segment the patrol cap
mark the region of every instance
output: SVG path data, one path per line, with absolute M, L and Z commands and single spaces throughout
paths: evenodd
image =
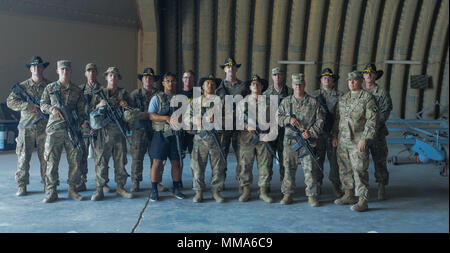
M 348 76 L 347 80 L 361 80 L 363 79 L 362 72 L 360 71 L 355 71 L 348 73 Z
M 283 69 L 282 71 L 280 67 L 276 67 L 272 69 L 272 75 L 280 74 L 284 74 L 284 73 Z
M 119 77 L 119 79 L 122 79 L 119 69 L 116 67 L 107 67 L 109 68 L 105 71 L 104 75 L 106 76 L 109 73 L 116 73 Z
M 29 68 L 33 65 L 41 65 L 45 68 L 51 63 L 47 62 L 43 62 L 42 58 L 39 56 L 34 56 L 29 60 L 31 61 L 27 64 L 24 65 L 28 68 Z
M 376 80 L 377 80 L 382 77 L 382 76 L 384 72 L 381 70 L 377 70 L 375 64 L 369 63 L 368 63 L 364 66 L 363 71 L 363 73 L 369 73 L 376 72 L 377 78 L 376 76 Z
M 305 84 L 304 74 L 303 73 L 300 73 L 296 74 L 292 74 L 292 84 Z
M 157 75 L 155 75 L 154 70 L 151 68 L 145 68 L 142 74 L 138 74 L 137 77 L 141 82 L 144 75 L 145 76 L 152 76 L 154 77 L 154 81 L 158 81 L 159 80 L 159 76 Z
M 87 71 L 91 69 L 96 70 L 94 71 L 98 72 L 96 64 L 92 63 L 88 63 L 85 67 L 85 71 Z
M 230 57 L 227 57 L 225 60 L 225 61 L 224 65 L 220 65 L 220 66 L 223 70 L 225 67 L 226 66 L 236 66 L 238 69 L 241 65 L 242 64 L 237 64 L 235 60 Z
M 71 62 L 68 60 L 60 60 L 58 61 L 57 62 L 57 69 L 64 68 L 71 68 Z
M 216 78 L 214 74 L 210 73 L 212 74 L 209 74 L 199 79 L 197 83 L 197 86 L 202 87 L 203 83 L 207 80 L 213 80 L 216 84 L 216 89 L 219 86 L 222 80 L 218 78 Z

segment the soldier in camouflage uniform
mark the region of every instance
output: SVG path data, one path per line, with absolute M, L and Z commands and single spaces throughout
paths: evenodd
M 331 69 L 325 67 L 320 76 L 317 77 L 321 83 L 321 88 L 312 92 L 311 95 L 317 99 L 322 108 L 325 113 L 325 117 L 324 130 L 318 141 L 317 150 L 319 158 L 319 163 L 322 169 L 324 169 L 325 156 L 327 156 L 330 164 L 329 179 L 332 183 L 333 191 L 337 197 L 341 197 L 343 193 L 341 189 L 341 185 L 339 177 L 339 169 L 336 156 L 336 148 L 332 146 L 332 139 L 331 132 L 335 119 L 335 110 L 339 97 L 342 96 L 342 92 L 338 91 L 334 86 L 335 82 L 339 79 L 339 75 L 333 73 Z M 320 183 L 322 186 L 322 181 L 325 173 L 321 170 L 320 177 Z
M 76 148 L 72 143 L 66 127 L 67 122 L 59 108 L 60 105 L 57 100 L 55 93 L 59 92 L 63 105 L 69 110 L 75 112 L 79 124 L 83 123 L 85 101 L 81 89 L 77 86 L 71 83 L 71 62 L 66 60 L 61 60 L 57 62 L 57 72 L 59 76 L 59 80 L 55 82 L 48 84 L 42 95 L 41 102 L 41 110 L 45 113 L 50 115 L 46 130 L 47 135 L 45 143 L 45 149 L 44 156 L 47 161 L 46 180 L 46 196 L 42 202 L 48 203 L 56 201 L 58 197 L 56 189 L 59 184 L 58 168 L 62 151 L 65 147 L 69 166 L 68 181 L 69 186 L 68 197 L 78 200 L 82 200 L 84 198 L 76 192 L 75 186 L 80 184 L 81 180 L 81 173 L 80 162 L 81 162 L 84 143 L 80 142 L 81 148 Z M 89 127 L 85 122 L 81 127 L 86 128 Z
M 378 109 L 377 126 L 376 134 L 373 140 L 368 141 L 369 152 L 372 154 L 375 170 L 375 177 L 378 184 L 378 199 L 382 200 L 386 199 L 385 187 L 389 181 L 389 174 L 387 168 L 387 163 L 388 149 L 386 140 L 386 136 L 389 134 L 386 126 L 386 122 L 393 108 L 391 98 L 389 93 L 374 81 L 379 79 L 383 74 L 383 70 L 377 70 L 375 64 L 367 64 L 363 71 L 363 76 L 365 80 L 365 85 L 364 89 L 375 97 Z
M 272 173 L 273 163 L 273 156 L 268 147 L 271 143 L 268 143 L 269 137 L 268 131 L 260 132 L 257 131 L 259 111 L 266 111 L 265 121 L 270 119 L 270 108 L 269 97 L 261 96 L 264 87 L 267 83 L 266 80 L 262 79 L 257 75 L 253 75 L 249 83 L 251 94 L 239 102 L 237 109 L 239 117 L 239 121 L 247 123 L 246 130 L 240 131 L 239 139 L 241 171 L 240 170 L 239 181 L 240 185 L 244 190 L 238 201 L 245 202 L 249 200 L 251 193 L 251 186 L 253 179 L 252 173 L 254 160 L 256 159 L 258 171 L 258 185 L 260 188 L 260 193 L 259 198 L 268 203 L 272 203 L 273 199 L 268 194 L 268 190 Z M 255 108 L 254 114 L 250 113 L 250 108 Z M 259 139 L 261 134 L 265 134 L 262 139 Z
M 285 174 L 281 189 L 284 196 L 280 203 L 283 204 L 291 204 L 293 200 L 293 194 L 296 186 L 295 181 L 295 177 L 299 160 L 299 156 L 303 151 L 304 147 L 293 152 L 292 147 L 297 143 L 291 136 L 296 134 L 289 126 L 295 127 L 299 130 L 303 131 L 302 136 L 305 139 L 310 141 L 312 147 L 316 147 L 317 139 L 322 132 L 324 121 L 324 114 L 317 100 L 309 95 L 305 91 L 305 85 L 304 75 L 301 73 L 292 75 L 292 86 L 294 91 L 292 95 L 284 99 L 281 103 L 278 109 L 278 124 L 282 127 L 286 127 L 285 134 L 283 142 L 284 146 L 284 160 Z M 320 169 L 313 161 L 311 155 L 305 155 L 300 160 L 304 173 L 306 187 L 305 191 L 310 205 L 315 207 L 319 205 L 318 197 L 320 185 Z
M 355 71 L 348 74 L 348 86 L 350 91 L 343 95 L 339 100 L 336 110 L 336 123 L 333 127 L 332 134 L 333 138 L 332 142 L 334 147 L 337 147 L 337 158 L 341 183 L 345 192 L 344 196 L 335 200 L 335 203 L 342 205 L 355 203 L 354 193 L 356 185 L 356 193 L 359 197 L 359 202 L 350 208 L 355 211 L 363 211 L 368 209 L 369 185 L 369 176 L 368 172 L 369 158 L 369 151 L 366 143 L 375 137 L 377 110 L 376 101 L 372 95 L 362 89 L 363 78 L 361 72 Z
M 153 136 L 149 154 L 153 162 L 151 172 L 152 191 L 150 197 L 150 201 L 159 201 L 158 185 L 162 180 L 162 175 L 161 170 L 163 161 L 169 158 L 172 168 L 171 168 L 173 184 L 173 196 L 179 199 L 184 199 L 185 195 L 181 191 L 181 167 L 179 153 L 176 143 L 176 138 L 174 129 L 177 129 L 176 120 L 171 120 L 171 109 L 170 102 L 176 91 L 176 75 L 170 72 L 163 75 L 163 83 L 164 91 L 158 93 L 151 99 L 148 110 L 149 116 L 152 121 Z M 178 123 L 182 123 L 180 114 L 178 119 Z
M 87 124 L 89 124 L 90 103 L 95 92 L 96 91 L 103 87 L 97 80 L 97 76 L 98 72 L 96 64 L 92 63 L 88 63 L 85 67 L 85 72 L 86 82 L 80 85 L 79 87 L 84 95 L 85 102 L 84 119 Z M 83 153 L 80 168 L 81 166 L 81 184 L 76 186 L 77 192 L 86 191 L 86 187 L 88 168 L 88 161 L 89 147 L 94 145 L 93 143 L 95 136 L 96 132 L 89 127 L 82 129 L 82 133 L 84 142 L 84 148 L 85 148 Z M 104 188 L 107 188 L 106 184 Z
M 249 94 L 248 87 L 241 80 L 237 79 L 236 73 L 241 65 L 236 63 L 234 59 L 227 57 L 224 64 L 219 66 L 226 72 L 226 76 L 219 86 L 216 91 L 216 95 L 219 95 L 225 104 L 225 95 L 241 95 L 242 98 Z M 237 130 L 224 130 L 222 137 L 222 147 L 224 147 L 225 153 L 225 157 L 228 157 L 230 143 L 232 144 L 235 154 L 237 163 L 236 170 L 236 178 L 239 182 L 240 167 L 239 156 L 239 143 L 238 139 L 239 131 Z M 225 122 L 233 119 L 233 129 L 237 129 L 235 127 L 235 109 L 233 109 L 233 113 L 228 115 L 226 111 L 224 112 L 225 118 Z M 226 124 L 223 124 L 224 129 Z
M 278 107 L 282 100 L 286 97 L 292 95 L 293 92 L 291 88 L 285 85 L 285 73 L 278 67 L 272 68 L 272 75 L 273 85 L 268 88 L 263 94 L 269 97 L 271 95 L 278 95 Z M 271 142 L 272 147 L 273 146 L 279 161 L 280 161 L 279 167 L 280 169 L 279 174 L 280 172 L 280 180 L 282 183 L 284 176 L 284 171 L 285 171 L 283 163 L 283 148 L 284 128 L 280 127 L 278 129 L 278 135 L 275 141 Z
M 193 171 L 193 189 L 197 192 L 193 198 L 193 202 L 197 203 L 203 201 L 203 193 L 205 190 L 205 171 L 209 155 L 212 171 L 211 186 L 214 200 L 219 203 L 224 203 L 224 198 L 219 194 L 222 188 L 225 180 L 225 172 L 226 162 L 219 152 L 223 152 L 214 140 L 214 133 L 201 136 L 202 130 L 209 129 L 208 126 L 203 126 L 202 121 L 202 116 L 205 122 L 212 124 L 211 129 L 221 129 L 221 122 L 222 118 L 214 120 L 214 107 L 222 109 L 222 102 L 219 96 L 215 95 L 215 89 L 222 80 L 215 78 L 212 74 L 202 78 L 197 82 L 203 89 L 203 95 L 194 99 L 189 105 L 184 115 L 184 123 L 191 129 L 194 124 L 198 130 L 193 130 L 195 133 L 194 140 L 191 163 L 191 167 Z M 215 131 L 217 140 L 219 140 L 220 131 Z M 194 115 L 195 108 L 199 108 L 199 113 Z
M 131 102 L 131 106 L 139 109 L 142 114 L 141 119 L 134 124 L 131 124 L 132 133 L 130 151 L 132 157 L 131 174 L 131 178 L 133 185 L 130 190 L 133 192 L 139 191 L 139 184 L 143 179 L 142 175 L 143 171 L 143 163 L 144 157 L 150 146 L 152 133 L 151 124 L 147 111 L 148 109 L 148 105 L 152 97 L 159 91 L 154 84 L 159 80 L 159 76 L 155 75 L 153 68 L 145 68 L 142 74 L 138 74 L 137 77 L 142 82 L 143 86 L 135 90 L 130 93 Z
M 29 173 L 31 156 L 36 143 L 37 148 L 37 152 L 40 163 L 41 181 L 44 185 L 45 192 L 45 183 L 46 161 L 44 158 L 44 147 L 46 135 L 45 128 L 48 121 L 46 118 L 40 117 L 39 110 L 39 106 L 25 100 L 13 92 L 7 97 L 7 106 L 12 110 L 21 112 L 20 121 L 18 125 L 18 129 L 19 133 L 16 139 L 16 153 L 18 156 L 18 168 L 15 174 L 15 179 L 18 186 L 17 196 L 23 196 L 27 194 L 26 187 L 29 183 Z M 38 56 L 34 56 L 26 66 L 31 71 L 31 77 L 19 84 L 29 95 L 36 98 L 39 103 L 42 94 L 49 81 L 43 77 L 43 72 L 49 63 L 44 61 Z
M 132 194 L 126 191 L 124 187 L 128 176 L 125 166 L 127 163 L 127 145 L 126 138 L 121 132 L 115 121 L 111 122 L 97 131 L 97 138 L 95 144 L 96 184 L 96 192 L 91 196 L 91 200 L 96 201 L 104 199 L 104 192 L 103 188 L 109 180 L 108 176 L 109 162 L 110 157 L 113 156 L 114 166 L 115 181 L 117 184 L 117 188 L 116 193 L 125 198 L 133 198 Z M 128 109 L 131 102 L 128 92 L 123 88 L 118 87 L 118 83 L 121 78 L 120 70 L 115 67 L 109 67 L 104 74 L 107 82 L 107 87 L 102 89 L 112 108 L 122 110 Z M 106 107 L 106 102 L 97 94 L 92 98 L 91 105 L 91 111 L 99 109 L 101 107 Z M 123 128 L 127 124 L 122 124 Z M 119 121 L 124 120 L 119 118 Z

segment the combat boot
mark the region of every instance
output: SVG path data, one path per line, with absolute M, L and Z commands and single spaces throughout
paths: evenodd
M 197 191 L 194 197 L 193 198 L 193 202 L 196 203 L 202 202 L 203 198 L 203 194 L 202 191 Z
M 273 203 L 273 199 L 269 196 L 267 195 L 268 193 L 268 188 L 266 187 L 260 187 L 260 193 L 259 198 L 262 200 L 267 203 Z
M 130 189 L 131 192 L 138 192 L 140 189 L 140 185 L 139 181 L 134 181 L 134 182 Z
M 343 195 L 343 193 L 339 185 L 338 184 L 334 184 L 333 182 L 332 187 L 333 191 L 335 195 L 337 198 L 341 198 Z
M 215 202 L 222 203 L 225 201 L 224 199 L 220 194 L 219 189 L 215 188 L 213 190 L 212 188 L 213 198 L 217 201 Z
M 309 204 L 313 207 L 318 207 L 319 205 L 319 201 L 318 201 L 316 196 L 308 196 L 308 200 Z
M 360 212 L 365 211 L 368 209 L 368 202 L 367 197 L 363 196 L 359 196 L 359 200 L 357 204 L 353 205 L 351 208 L 351 210 Z
M 251 194 L 251 190 L 249 185 L 247 185 L 243 187 L 243 192 L 241 196 L 239 197 L 239 201 L 242 202 L 247 202 L 249 199 Z
M 112 191 L 106 183 L 103 187 L 103 192 L 108 193 L 112 192 Z
M 81 183 L 81 184 L 76 186 L 75 188 L 76 192 L 82 192 L 87 190 L 86 184 L 85 183 Z
M 27 193 L 26 189 L 26 185 L 19 185 L 18 187 L 18 191 L 16 193 L 17 196 L 25 196 Z
M 51 203 L 57 200 L 58 198 L 58 197 L 57 193 L 56 188 L 51 188 L 51 189 L 47 191 L 47 194 L 43 201 L 45 203 Z
M 98 187 L 97 186 L 96 191 L 91 197 L 91 200 L 94 201 L 98 201 L 103 199 L 104 197 L 104 190 L 103 192 L 104 187 Z
M 284 194 L 284 195 L 281 201 L 279 202 L 282 204 L 287 205 L 292 203 L 293 201 L 293 196 L 290 194 Z
M 117 185 L 117 189 L 116 192 L 119 196 L 120 195 L 125 198 L 133 198 L 133 194 L 130 193 L 124 189 L 123 185 Z
M 385 186 L 383 183 L 378 183 L 378 200 L 385 200 L 387 199 L 386 195 Z
M 351 190 L 345 190 L 345 191 L 344 195 L 340 198 L 335 200 L 334 203 L 340 205 L 354 204 L 356 201 L 356 200 L 353 193 L 353 189 L 349 189 Z
M 71 185 L 69 186 L 68 197 L 73 199 L 75 200 L 79 200 L 79 201 L 83 200 L 83 196 L 79 195 L 75 189 L 75 186 Z

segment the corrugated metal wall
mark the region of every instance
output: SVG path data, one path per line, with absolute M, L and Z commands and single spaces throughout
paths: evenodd
M 361 69 L 366 62 L 373 62 L 385 73 L 378 83 L 390 91 L 394 105 L 394 112 L 401 117 L 416 118 L 417 112 L 424 111 L 423 118 L 434 118 L 444 110 L 448 116 L 448 40 L 449 0 L 268 0 L 159 0 L 157 4 L 159 19 L 160 36 L 158 65 L 160 71 L 180 72 L 186 69 L 192 69 L 201 76 L 212 72 L 223 79 L 224 73 L 219 67 L 227 56 L 234 57 L 242 66 L 238 72 L 238 79 L 245 80 L 253 73 L 270 79 L 270 69 L 279 65 L 278 60 L 303 61 L 315 61 L 314 65 L 280 65 L 288 74 L 288 85 L 292 72 L 305 72 L 308 91 L 318 88 L 319 84 L 315 78 L 320 72 L 322 68 L 329 67 L 341 76 L 337 88 L 346 92 L 347 86 L 345 79 L 347 73 L 355 69 Z M 426 75 L 431 76 L 431 86 L 427 89 L 412 89 L 409 84 L 411 75 Z M 400 64 L 385 64 L 385 60 L 420 61 L 420 65 Z M 444 108 L 432 106 L 438 100 Z

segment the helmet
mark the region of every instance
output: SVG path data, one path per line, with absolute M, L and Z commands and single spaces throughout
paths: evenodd
M 111 122 L 111 120 L 106 114 L 106 109 L 103 107 L 98 107 L 100 108 L 96 109 L 90 113 L 90 123 L 90 127 L 95 130 L 103 128 Z
M 133 108 L 135 109 L 127 109 L 125 110 L 123 115 L 124 121 L 125 121 L 131 125 L 135 124 L 140 118 L 140 113 L 141 113 L 139 109 L 137 108 Z

